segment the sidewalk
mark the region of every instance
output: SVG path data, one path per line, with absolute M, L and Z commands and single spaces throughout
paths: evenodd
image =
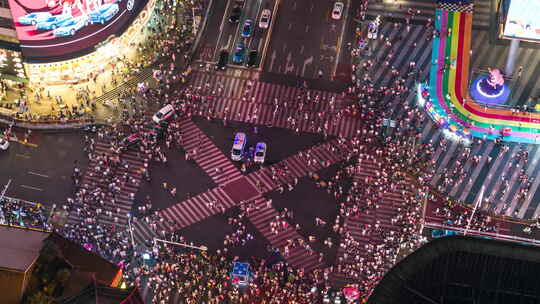
M 174 20 L 171 15 L 160 14 L 160 10 L 167 4 L 160 0 L 156 5 L 154 13 L 145 30 L 145 37 L 146 49 L 140 52 L 135 48 L 130 49 L 126 54 L 124 62 L 131 62 L 137 66 L 145 65 L 145 67 L 129 75 L 125 75 L 117 68 L 110 67 L 105 71 L 96 77 L 95 81 L 89 81 L 79 84 L 48 86 L 42 93 L 41 101 L 36 100 L 36 94 L 29 89 L 24 90 L 27 97 L 27 112 L 16 115 L 24 107 L 13 105 L 10 110 L 0 106 L 0 123 L 11 124 L 17 115 L 16 126 L 35 129 L 57 129 L 78 128 L 93 123 L 110 123 L 120 120 L 123 109 L 129 109 L 130 105 L 121 103 L 121 95 L 131 92 L 139 82 L 147 81 L 149 86 L 155 85 L 152 77 L 152 67 L 157 66 L 155 49 L 163 34 L 156 31 L 153 37 L 150 29 L 160 21 L 165 21 L 164 26 L 170 26 Z M 178 6 L 176 12 L 176 20 L 175 27 L 179 28 L 184 26 L 191 30 L 192 20 L 184 16 L 191 15 L 191 6 L 186 4 L 186 7 Z M 21 93 L 15 90 L 9 90 L 8 102 L 14 102 L 20 98 Z M 55 96 L 60 96 L 61 102 L 56 101 Z M 60 111 L 64 114 L 63 118 L 60 117 Z M 69 112 L 74 115 L 65 115 Z M 196 45 L 191 46 L 195 49 Z

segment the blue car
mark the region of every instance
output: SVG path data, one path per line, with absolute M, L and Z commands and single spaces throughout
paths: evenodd
M 46 20 L 52 16 L 52 14 L 48 12 L 34 12 L 36 13 L 31 13 L 24 16 L 18 18 L 18 22 L 23 25 L 35 25 L 39 22 L 45 21 Z
M 233 62 L 239 64 L 243 62 L 243 60 L 245 52 L 245 45 L 243 42 L 239 42 L 236 47 L 233 58 Z
M 114 3 L 109 3 L 103 5 L 95 10 L 89 13 L 90 19 L 90 23 L 99 23 L 103 24 L 108 21 L 112 19 L 119 11 L 119 7 L 118 4 Z
M 37 30 L 52 30 L 57 28 L 61 26 L 65 23 L 66 23 L 72 19 L 72 17 L 68 15 L 55 15 L 41 22 L 38 22 L 36 26 Z
M 69 36 L 73 36 L 76 32 L 88 24 L 88 17 L 84 16 L 81 16 L 74 18 L 65 23 L 59 28 L 58 28 L 53 31 L 53 35 L 59 37 Z
M 253 29 L 253 21 L 250 19 L 246 19 L 244 22 L 241 35 L 243 38 L 247 38 L 251 36 Z

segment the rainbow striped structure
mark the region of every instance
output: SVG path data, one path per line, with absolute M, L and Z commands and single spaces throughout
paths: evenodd
M 511 109 L 502 109 L 489 107 L 478 104 L 470 97 L 468 88 L 469 78 L 469 68 L 472 27 L 472 11 L 468 5 L 462 9 L 451 10 L 436 9 L 435 25 L 440 35 L 433 40 L 429 83 L 418 85 L 418 99 L 419 105 L 423 106 L 431 118 L 442 127 L 445 128 L 445 134 L 461 139 L 469 139 L 473 137 L 488 139 L 500 138 L 505 141 L 529 143 L 540 143 L 540 113 L 520 113 Z

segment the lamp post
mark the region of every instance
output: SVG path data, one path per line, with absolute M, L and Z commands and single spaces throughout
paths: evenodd
M 130 233 L 131 239 L 133 250 L 135 250 L 135 244 L 133 234 L 133 230 L 131 224 L 131 212 L 129 212 L 128 215 L 128 225 Z
M 469 218 L 466 229 L 465 228 L 464 235 L 466 235 L 470 227 L 471 222 L 474 215 L 477 209 L 479 204 L 481 204 L 481 203 L 483 199 L 485 186 L 482 186 L 480 194 L 476 202 L 470 217 Z
M 170 244 L 178 246 L 190 248 L 199 250 L 204 251 L 208 250 L 209 249 L 205 246 L 194 246 L 192 245 L 175 242 L 154 238 L 154 242 L 160 242 L 168 244 Z

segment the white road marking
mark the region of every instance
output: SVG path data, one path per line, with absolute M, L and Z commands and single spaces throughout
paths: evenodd
M 291 64 L 292 59 L 292 55 L 291 52 L 289 52 L 286 59 L 286 64 L 284 73 L 287 74 L 289 72 L 294 72 L 295 65 L 292 62 Z
M 231 1 L 228 1 L 225 10 L 225 12 L 222 19 L 219 30 L 219 33 L 215 49 L 213 53 L 213 58 L 215 58 L 216 57 L 219 50 L 221 49 L 219 44 L 221 40 L 221 37 L 223 32 L 225 20 L 227 19 L 227 14 L 226 14 L 228 11 L 229 5 Z
M 341 32 L 339 38 L 338 38 L 336 54 L 337 55 L 333 69 L 332 73 L 330 76 L 331 78 L 335 77 L 341 54 L 341 45 L 343 41 L 345 30 L 347 26 L 348 22 L 348 15 L 349 3 L 348 0 L 345 8 L 344 11 L 344 16 L 345 16 L 341 30 Z
M 303 64 L 301 76 L 304 77 L 305 73 L 306 67 L 308 64 L 312 64 L 313 60 L 313 56 L 310 57 L 306 59 L 305 59 Z
M 39 188 L 26 185 L 21 185 L 21 187 L 33 190 L 39 191 L 43 191 L 43 189 Z
M 49 176 L 44 174 L 37 173 L 35 172 L 29 171 L 28 174 L 34 175 L 46 178 L 49 178 Z
M 271 58 L 269 69 L 269 72 L 272 72 L 274 63 L 277 56 L 276 54 L 276 50 L 275 49 L 272 53 Z

